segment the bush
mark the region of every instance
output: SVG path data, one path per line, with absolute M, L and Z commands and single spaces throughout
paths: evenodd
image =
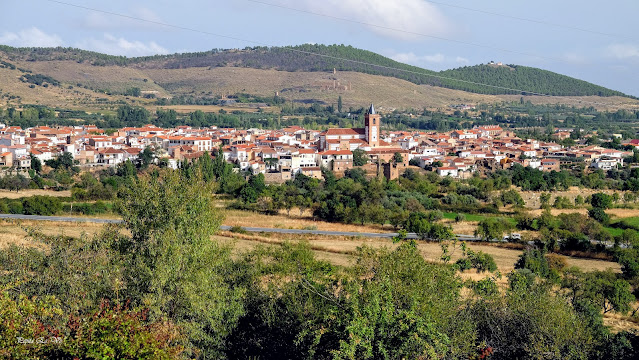
M 598 208 L 607 209 L 611 207 L 613 202 L 612 197 L 606 194 L 602 193 L 596 193 L 591 196 L 590 204 L 595 208 Z
M 455 222 L 462 222 L 466 220 L 466 216 L 464 214 L 460 213 L 459 213 L 457 214 L 456 214 L 455 218 Z
M 471 287 L 474 293 L 480 296 L 493 296 L 499 293 L 499 289 L 497 284 L 494 279 L 489 277 L 472 283 Z
M 492 272 L 497 270 L 497 266 L 492 256 L 481 251 L 476 252 L 468 249 L 464 243 L 462 246 L 463 252 L 465 257 L 461 258 L 457 260 L 456 264 L 462 272 L 469 269 L 474 268 L 476 269 L 478 273 L 488 271 Z
M 26 215 L 43 215 L 47 216 L 56 214 L 62 210 L 62 205 L 61 201 L 57 198 L 49 196 L 31 196 L 33 197 L 24 198 L 22 203 L 23 209 L 23 213 Z
M 488 271 L 492 272 L 497 270 L 497 266 L 492 256 L 481 251 L 472 253 L 468 256 L 473 266 L 473 268 L 477 269 L 477 272 L 483 272 Z
M 534 222 L 535 218 L 527 214 L 520 214 L 516 216 L 515 215 L 516 227 L 517 229 L 524 230 L 536 230 L 534 227 Z
M 544 252 L 544 251 L 537 249 L 527 250 L 519 256 L 518 260 L 515 264 L 515 269 L 526 269 L 539 276 L 545 278 L 549 276 L 550 270 L 549 264 Z
M 570 200 L 566 197 L 561 196 L 557 196 L 555 199 L 554 205 L 553 206 L 558 209 L 568 209 L 573 207 L 573 205 Z
M 230 232 L 242 234 L 246 234 L 249 232 L 242 227 L 243 226 L 233 225 L 229 230 Z
M 599 222 L 604 225 L 610 224 L 609 223 L 610 219 L 608 215 L 605 212 L 603 208 L 599 207 L 595 207 L 588 212 L 589 217 Z
M 503 204 L 507 205 L 511 204 L 517 207 L 521 207 L 525 205 L 525 204 L 522 198 L 519 193 L 515 190 L 510 189 L 512 190 L 503 191 L 500 196 L 500 200 L 501 200 Z
M 444 218 L 444 214 L 439 210 L 434 210 L 436 211 L 431 211 L 427 213 L 427 219 L 432 222 L 434 222 L 442 220 Z
M 14 201 L 9 201 L 8 204 L 9 213 L 14 214 L 23 214 L 23 204 L 21 201 L 17 200 L 12 200 Z
M 548 266 L 548 267 L 551 271 L 554 270 L 560 272 L 564 270 L 567 266 L 567 262 L 565 258 L 565 257 L 562 256 L 557 254 L 546 254 L 545 256 Z
M 498 218 L 490 217 L 483 220 L 479 223 L 476 231 L 476 235 L 487 241 L 496 240 L 501 240 L 504 233 L 508 231 L 512 228 L 512 224 L 508 220 L 503 218 Z
M 469 258 L 464 257 L 457 260 L 455 264 L 458 266 L 459 270 L 463 272 L 464 271 L 469 270 L 473 267 L 472 264 L 472 263 Z

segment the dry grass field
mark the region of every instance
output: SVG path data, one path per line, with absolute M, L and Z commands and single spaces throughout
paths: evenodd
M 614 208 L 612 209 L 607 209 L 606 213 L 614 218 L 620 218 L 639 217 L 639 209 L 620 209 Z M 551 214 L 554 215 L 576 213 L 587 215 L 588 209 L 584 208 L 577 209 L 550 209 Z M 539 209 L 530 211 L 528 213 L 534 216 L 539 216 L 544 210 Z
M 372 232 L 376 233 L 392 231 L 392 228 L 387 226 L 383 228 L 378 225 L 367 225 L 363 226 L 359 225 L 333 223 L 321 221 L 314 221 L 309 217 L 310 213 L 306 212 L 304 217 L 299 217 L 299 212 L 295 210 L 291 211 L 291 216 L 286 216 L 286 211 L 281 211 L 279 215 L 267 215 L 259 213 L 239 210 L 225 210 L 225 215 L 224 225 L 233 226 L 274 228 L 291 229 L 307 229 L 336 231 L 359 232 Z
M 576 197 L 580 195 L 585 199 L 588 196 L 600 192 L 609 194 L 613 194 L 614 190 L 597 190 L 581 188 L 574 186 L 565 191 L 554 191 L 547 193 L 551 193 L 550 204 L 554 203 L 556 197 L 560 196 L 568 198 L 573 204 Z M 520 191 L 520 189 L 516 187 L 511 187 L 519 192 L 525 203 L 525 207 L 532 209 L 539 209 L 541 205 L 540 196 L 543 192 L 525 191 Z M 622 198 L 623 194 L 620 194 Z
M 42 195 L 56 197 L 70 197 L 72 193 L 68 190 L 62 191 L 56 191 L 37 189 L 31 189 L 17 191 L 19 192 L 0 189 L 0 198 L 17 199 L 17 198 L 33 196 L 38 195 Z
M 19 80 L 23 73 L 18 70 L 13 70 L 6 68 L 0 68 L 0 90 L 3 95 L 5 94 L 20 97 L 9 101 L 15 106 L 21 104 L 33 104 L 44 105 L 52 107 L 63 107 L 73 109 L 82 109 L 89 108 L 97 110 L 108 109 L 106 105 L 99 103 L 97 99 L 105 99 L 108 101 L 114 101 L 123 97 L 111 96 L 101 93 L 97 93 L 91 90 L 77 87 L 77 82 L 68 82 L 61 78 L 56 72 L 54 67 L 46 72 L 40 72 L 32 67 L 36 64 L 29 62 L 23 66 L 16 64 L 27 69 L 33 69 L 33 73 L 42 73 L 62 82 L 62 86 L 51 86 L 45 87 L 41 86 L 29 87 L 30 84 Z M 48 66 L 46 62 L 39 66 Z M 70 90 L 69 86 L 74 86 Z M 3 102 L 8 101 L 3 98 Z
M 41 247 L 44 245 L 30 239 L 27 234 L 25 228 L 31 228 L 47 235 L 60 235 L 76 237 L 80 237 L 84 235 L 91 236 L 100 232 L 103 228 L 103 224 L 88 223 L 66 222 L 32 221 L 24 221 L 0 220 L 0 248 L 4 248 L 12 244 L 27 246 Z
M 38 73 L 50 76 L 59 81 L 75 86 L 79 83 L 95 89 L 103 89 L 121 93 L 132 87 L 137 87 L 143 90 L 157 91 L 157 97 L 165 97 L 171 95 L 158 85 L 142 71 L 133 67 L 111 66 L 94 66 L 87 63 L 79 63 L 72 61 L 37 61 L 35 62 L 14 62 L 17 66 L 31 70 L 35 73 Z
M 345 264 L 345 260 L 352 257 L 359 246 L 384 247 L 393 248 L 398 245 L 392 243 L 390 239 L 383 239 L 359 237 L 329 236 L 289 234 L 242 234 L 225 231 L 221 231 L 214 238 L 225 241 L 235 241 L 238 250 L 249 249 L 258 244 L 279 244 L 285 241 L 308 241 L 314 250 L 323 253 L 336 255 L 336 259 L 340 265 Z M 32 227 L 48 235 L 63 235 L 77 237 L 84 235 L 91 236 L 100 232 L 103 228 L 102 224 L 32 221 L 0 221 L 0 247 L 5 247 L 12 243 L 26 245 L 34 245 L 25 232 L 24 227 Z M 500 270 L 506 272 L 512 270 L 521 250 L 503 248 L 485 244 L 468 244 L 469 248 L 475 251 L 482 251 L 493 256 Z M 577 266 L 585 271 L 602 270 L 610 268 L 616 271 L 620 270 L 619 265 L 613 262 L 597 260 L 566 257 L 569 266 Z M 421 243 L 417 246 L 428 261 L 439 262 L 442 251 L 438 243 Z M 453 262 L 461 256 L 461 250 L 458 246 L 450 249 Z M 331 261 L 332 257 L 328 256 L 327 260 Z

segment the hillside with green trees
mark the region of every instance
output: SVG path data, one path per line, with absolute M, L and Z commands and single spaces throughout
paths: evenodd
M 626 96 L 621 93 L 581 80 L 541 69 L 515 65 L 500 66 L 490 65 L 475 65 L 439 72 L 444 77 L 463 80 L 458 82 L 449 79 L 444 86 L 471 92 L 489 94 L 518 93 L 505 89 L 524 89 L 539 94 L 555 96 L 586 96 L 590 95 L 603 96 Z M 479 83 L 497 86 L 502 88 L 495 88 L 472 84 Z
M 121 56 L 114 56 L 72 48 L 16 48 L 0 45 L 0 54 L 14 61 L 53 61 L 68 60 L 98 66 L 124 66 L 139 69 L 172 69 L 229 67 L 227 66 L 261 69 L 272 69 L 291 72 L 324 72 L 336 69 L 340 71 L 351 71 L 374 75 L 381 75 L 405 80 L 420 85 L 424 84 L 482 94 L 521 94 L 513 89 L 523 89 L 530 93 L 558 96 L 628 96 L 622 93 L 563 75 L 540 69 L 514 65 L 504 66 L 478 65 L 437 72 L 401 63 L 373 52 L 342 45 L 328 45 L 304 44 L 304 45 L 280 47 L 260 47 L 226 50 L 218 49 L 202 52 L 129 58 Z M 497 86 L 491 87 L 473 84 L 481 83 Z

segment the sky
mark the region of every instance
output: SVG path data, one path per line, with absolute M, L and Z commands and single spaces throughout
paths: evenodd
M 487 0 L 482 2 L 467 0 L 441 0 L 432 2 L 421 0 L 173 0 L 104 0 L 0 0 L 0 44 L 20 47 L 25 46 L 47 47 L 54 46 L 74 47 L 116 55 L 135 56 L 204 51 L 216 48 L 226 49 L 253 46 L 282 46 L 309 43 L 350 45 L 375 52 L 402 62 L 432 70 L 440 70 L 486 63 L 490 61 L 537 67 L 585 80 L 639 97 L 639 23 L 636 19 L 639 9 L 639 0 L 614 0 L 607 2 L 588 0 L 539 0 L 533 1 Z

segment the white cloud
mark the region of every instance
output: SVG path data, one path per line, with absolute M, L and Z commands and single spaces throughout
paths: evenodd
M 588 59 L 584 56 L 580 54 L 573 52 L 567 52 L 560 56 L 560 58 L 564 61 L 572 64 L 579 65 L 583 65 L 588 63 Z
M 167 49 L 159 45 L 153 41 L 145 43 L 140 41 L 130 41 L 121 37 L 119 38 L 107 33 L 100 39 L 90 38 L 77 43 L 75 47 L 115 55 L 122 55 L 131 57 L 138 56 L 143 56 L 161 54 L 167 54 L 170 52 Z
M 458 56 L 455 58 L 455 62 L 459 64 L 466 64 L 470 63 L 469 59 L 462 57 Z
M 608 47 L 607 50 L 608 55 L 614 58 L 622 60 L 631 59 L 639 59 L 639 47 L 631 44 L 613 44 Z
M 399 53 L 389 56 L 394 60 L 400 62 L 409 64 L 418 65 L 421 63 L 440 63 L 445 62 L 446 58 L 443 54 L 439 53 L 431 55 L 425 55 L 419 56 L 412 52 L 406 53 Z
M 82 22 L 84 26 L 90 29 L 106 31 L 107 30 L 120 29 L 140 29 L 157 27 L 161 25 L 151 23 L 123 17 L 94 12 L 89 12 Z M 154 22 L 162 22 L 162 18 L 152 10 L 144 7 L 138 7 L 129 11 L 127 15 L 132 17 L 146 20 Z
M 430 55 L 426 55 L 421 57 L 422 60 L 429 63 L 441 63 L 445 61 L 446 59 L 444 55 L 440 53 L 436 53 L 438 54 Z
M 418 34 L 431 35 L 441 35 L 449 31 L 450 27 L 446 18 L 434 5 L 422 0 L 327 0 L 323 1 L 309 0 L 283 0 L 284 3 L 292 7 L 305 9 L 314 12 L 352 20 L 361 23 L 371 24 L 370 29 L 383 35 L 403 40 L 414 40 L 424 38 Z
M 52 34 L 48 34 L 35 27 L 30 27 L 32 28 L 24 29 L 16 33 L 14 32 L 5 32 L 0 35 L 0 44 L 2 44 L 20 47 L 55 47 L 64 45 L 62 40 L 58 35 Z

